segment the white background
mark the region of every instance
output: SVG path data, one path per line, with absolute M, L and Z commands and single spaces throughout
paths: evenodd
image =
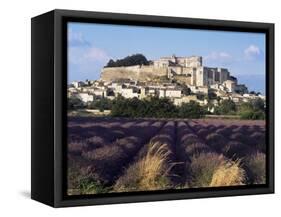
M 120 216 L 191 216 L 249 216 L 265 216 L 271 213 L 276 216 L 280 215 L 280 162 L 280 149 L 279 144 L 281 140 L 280 128 L 281 122 L 281 104 L 278 95 L 281 91 L 280 61 L 280 41 L 281 35 L 280 24 L 280 6 L 277 0 L 256 1 L 236 0 L 229 1 L 225 0 L 199 0 L 185 1 L 175 0 L 169 1 L 135 0 L 101 0 L 97 1 L 93 0 L 47 0 L 43 1 L 35 0 L 12 0 L 6 1 L 2 0 L 0 4 L 1 11 L 0 16 L 0 70 L 0 126 L 1 130 L 0 151 L 0 216 L 19 216 L 23 215 L 36 216 Z M 276 119 L 276 194 L 272 195 L 246 196 L 206 199 L 130 204 L 54 209 L 29 199 L 30 195 L 30 18 L 55 8 L 113 12 L 176 16 L 200 18 L 207 18 L 267 22 L 274 22 L 276 26 L 275 45 L 276 53 Z

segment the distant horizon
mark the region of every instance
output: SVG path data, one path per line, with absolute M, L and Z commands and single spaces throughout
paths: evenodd
M 156 60 L 160 58 L 173 55 L 186 57 L 191 56 L 202 56 L 203 60 L 203 66 L 209 67 L 226 68 L 229 70 L 231 75 L 237 78 L 239 84 L 245 84 L 250 91 L 260 92 L 265 95 L 265 34 L 261 33 L 231 32 L 204 30 L 176 29 L 172 28 L 131 26 L 104 24 L 82 23 L 76 23 L 70 22 L 68 25 L 68 83 L 75 81 L 96 80 L 100 79 L 101 70 L 107 63 L 111 59 L 116 60 L 138 53 L 142 54 L 149 60 Z

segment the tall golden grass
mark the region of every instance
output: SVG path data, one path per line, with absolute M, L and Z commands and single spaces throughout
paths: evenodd
M 190 185 L 192 187 L 207 187 L 224 186 L 239 185 L 243 185 L 245 181 L 245 172 L 240 166 L 240 161 L 232 161 L 228 159 L 221 155 L 214 153 L 201 153 L 192 157 L 190 167 L 191 178 Z
M 243 185 L 245 181 L 245 171 L 241 168 L 240 167 L 240 162 L 238 161 L 227 161 L 218 167 L 214 172 L 210 185 L 210 187 L 230 186 L 241 185 Z
M 167 176 L 169 175 L 173 164 L 169 161 L 169 157 L 171 153 L 167 144 L 153 143 L 155 144 L 149 144 L 147 152 L 145 156 L 132 165 L 126 170 L 125 174 L 118 179 L 114 187 L 114 191 L 133 191 L 152 190 L 156 190 L 165 189 L 169 187 L 169 180 Z

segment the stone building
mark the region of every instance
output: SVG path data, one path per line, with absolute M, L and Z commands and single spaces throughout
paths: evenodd
M 228 70 L 224 68 L 214 68 L 203 66 L 202 61 L 202 56 L 181 57 L 177 57 L 174 55 L 170 57 L 163 57 L 158 60 L 153 61 L 153 66 L 159 68 L 167 68 L 167 73 L 168 78 L 178 80 L 183 82 L 189 85 L 196 86 L 207 86 L 212 85 L 218 83 L 222 83 L 229 79 L 230 74 Z
M 101 75 L 101 80 L 104 82 L 113 82 L 121 79 L 128 79 L 132 81 L 139 82 L 147 83 L 163 81 L 164 77 L 170 80 L 174 80 L 180 83 L 182 83 L 188 86 L 203 87 L 209 87 L 218 84 L 223 85 L 226 81 L 225 86 L 229 87 L 229 92 L 238 91 L 243 92 L 247 91 L 245 86 L 239 86 L 235 77 L 231 76 L 229 71 L 225 68 L 213 67 L 208 67 L 203 65 L 203 60 L 201 56 L 178 57 L 174 55 L 170 57 L 161 57 L 160 59 L 152 61 L 151 65 L 138 65 L 134 66 L 122 67 L 109 67 L 103 68 Z
M 94 98 L 93 95 L 91 95 L 87 93 L 80 93 L 76 94 L 77 99 L 78 98 L 84 103 L 92 102 Z
M 229 91 L 230 93 L 235 92 L 235 87 L 236 85 L 234 81 L 230 80 L 227 80 L 223 82 L 223 84 L 227 89 L 228 93 Z
M 158 60 L 153 61 L 153 65 L 156 67 L 163 68 L 165 68 L 169 66 L 175 66 L 188 67 L 195 68 L 201 66 L 202 66 L 202 57 L 198 56 L 184 57 L 177 57 L 174 55 L 170 57 L 162 57 Z
M 159 96 L 160 98 L 164 97 L 171 98 L 178 98 L 182 97 L 182 91 L 179 89 L 175 89 L 170 88 L 166 89 L 160 89 L 159 92 Z

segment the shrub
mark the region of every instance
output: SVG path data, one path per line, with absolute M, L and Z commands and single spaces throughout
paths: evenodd
M 82 152 L 82 157 L 90 162 L 89 167 L 91 168 L 92 178 L 94 180 L 98 180 L 103 184 L 107 184 L 112 182 L 114 178 L 120 171 L 127 161 L 128 157 L 124 150 L 124 149 L 117 145 L 113 144 L 113 145 L 106 146 L 89 151 Z
M 164 134 L 160 133 L 162 134 L 158 134 L 149 141 L 153 144 L 158 142 L 162 144 L 171 144 L 175 141 L 172 140 L 174 139 L 173 136 L 174 135 Z
M 193 133 L 188 133 L 184 135 L 183 135 L 180 140 L 181 144 L 184 146 L 190 144 L 191 144 L 198 141 L 199 137 L 198 139 L 198 136 Z
M 109 189 L 110 188 L 106 187 L 102 184 L 96 180 L 92 180 L 91 178 L 84 178 L 82 179 L 81 179 L 79 184 L 80 194 L 84 195 L 87 194 L 95 194 L 108 193 Z
M 82 153 L 81 152 L 87 148 L 88 147 L 87 143 L 81 142 L 69 142 L 68 145 L 68 152 L 74 154 L 78 155 Z
M 265 118 L 265 113 L 262 111 L 254 111 L 250 110 L 248 111 L 244 111 L 240 113 L 240 118 L 243 119 L 258 120 L 264 120 Z
M 205 129 L 200 129 L 200 131 L 199 129 L 197 133 L 199 137 L 204 139 L 209 133 L 209 131 Z
M 141 139 L 134 136 L 129 136 L 131 137 L 127 137 L 120 139 L 116 140 L 115 144 L 120 146 L 127 155 L 133 154 L 133 153 L 138 145 L 141 143 Z
M 214 130 L 218 129 L 218 127 L 213 125 L 208 125 L 207 128 L 209 132 L 216 131 Z
M 83 102 L 79 97 L 75 96 L 70 96 L 72 97 L 69 97 L 67 101 L 69 111 L 70 110 L 71 110 L 79 108 L 83 108 L 84 106 Z
M 228 128 L 220 128 L 222 129 L 218 129 L 215 131 L 217 134 L 221 134 L 223 136 L 227 137 L 232 133 L 232 129 Z
M 245 159 L 245 165 L 248 170 L 249 176 L 251 180 L 254 184 L 265 184 L 266 182 L 266 155 L 263 153 L 258 152 L 250 156 Z
M 250 140 L 253 146 L 259 150 L 265 153 L 266 149 L 266 147 L 265 134 L 261 132 L 254 132 L 254 133 L 250 135 Z
M 102 99 L 97 99 L 92 102 L 88 104 L 88 108 L 91 109 L 97 109 L 101 111 L 102 113 L 105 110 L 110 110 L 112 106 L 112 101 L 110 99 L 106 98 L 100 98 Z
M 93 136 L 95 137 L 91 137 L 87 139 L 86 140 L 86 141 L 90 148 L 99 148 L 109 143 L 107 142 L 109 141 L 107 141 L 103 138 L 99 136 Z
M 190 144 L 185 147 L 185 151 L 188 156 L 199 155 L 197 154 L 203 153 L 207 153 L 211 151 L 209 147 L 205 144 L 200 142 L 196 142 L 191 144 Z
M 196 102 L 192 101 L 189 103 L 183 103 L 178 109 L 178 116 L 182 118 L 200 118 L 204 116 L 205 114 L 205 110 Z
M 251 152 L 254 150 L 251 147 L 240 142 L 236 141 L 234 141 L 230 140 L 225 146 L 222 151 L 226 156 L 233 159 L 237 159 L 245 156 L 251 154 Z
M 259 98 L 257 99 L 251 100 L 250 102 L 246 102 L 241 104 L 239 108 L 239 112 L 241 119 L 249 119 L 254 120 L 263 119 L 261 120 L 265 119 L 265 111 L 264 113 L 265 107 L 265 101 Z
M 248 126 L 243 125 L 241 126 L 240 126 L 233 128 L 232 133 L 244 133 L 248 130 Z
M 248 135 L 246 135 L 242 133 L 235 133 L 231 135 L 230 138 L 231 140 L 238 141 L 247 145 L 248 145 L 252 142 L 251 141 Z
M 91 171 L 91 167 L 87 166 L 87 162 L 79 157 L 74 158 L 69 156 L 68 161 L 68 170 L 67 174 L 68 178 L 67 177 L 68 195 L 92 194 L 103 193 L 107 193 L 109 189 L 102 184 L 102 183 L 98 181 L 93 179 L 94 176 Z
M 86 165 L 85 167 L 85 162 L 79 157 L 77 157 L 72 154 L 68 154 L 68 163 L 67 178 L 68 194 L 80 194 L 80 181 L 86 177 L 89 177 L 89 169 Z
M 231 100 L 224 100 L 222 101 L 221 101 L 219 105 L 216 107 L 215 108 L 215 114 L 222 115 L 232 114 L 236 112 L 236 104 Z
M 113 134 L 113 135 L 116 139 L 120 139 L 124 137 L 125 137 L 125 133 L 123 131 L 119 130 L 114 130 L 111 132 L 109 132 Z
M 223 136 L 219 134 L 215 133 L 213 133 L 209 134 L 206 138 L 206 141 L 208 145 L 216 151 L 219 152 L 221 152 L 226 143 L 226 138 Z

